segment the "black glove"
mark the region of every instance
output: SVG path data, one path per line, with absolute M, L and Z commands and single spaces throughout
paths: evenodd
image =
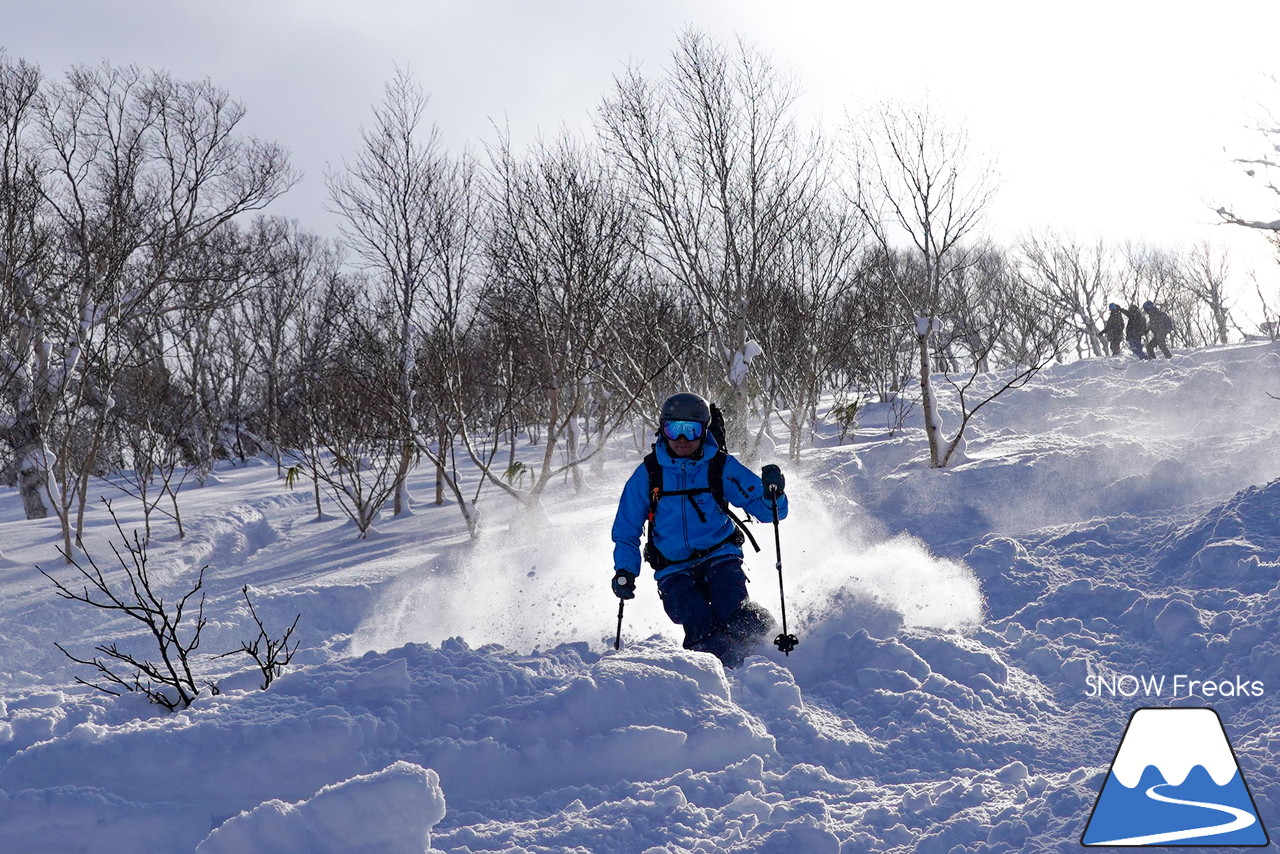
M 775 498 L 783 495 L 785 486 L 785 479 L 779 467 L 773 464 L 763 466 L 761 474 L 761 478 L 764 488 L 766 497 Z
M 625 600 L 633 599 L 635 595 L 635 582 L 636 578 L 635 574 L 623 569 L 617 569 L 615 575 L 612 580 L 612 590 L 618 598 Z

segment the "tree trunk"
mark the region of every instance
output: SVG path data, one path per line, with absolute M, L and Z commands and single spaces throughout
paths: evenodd
M 401 307 L 403 312 L 401 323 L 399 392 L 406 420 L 401 456 L 395 478 L 393 505 L 393 516 L 399 516 L 409 511 L 409 499 L 406 481 L 412 465 L 416 444 L 414 435 L 417 431 L 411 415 L 414 410 L 414 400 L 415 394 L 412 383 L 412 367 L 415 357 L 412 341 L 412 325 L 409 314 L 415 285 L 406 273 L 402 287 L 405 295 L 405 305 Z
M 450 439 L 442 424 L 438 440 L 438 452 L 439 456 L 436 467 L 435 497 L 434 502 L 436 506 L 442 506 L 445 501 L 446 472 L 445 467 L 446 449 Z
M 550 413 L 547 419 L 547 433 L 544 445 L 543 458 L 539 473 L 529 493 L 525 498 L 525 504 L 531 506 L 537 504 L 550 478 L 555 448 L 558 438 L 557 427 L 559 420 L 560 402 L 559 395 L 560 383 L 552 378 L 555 384 L 549 400 L 550 406 Z
M 469 504 L 457 483 L 455 479 L 445 474 L 445 482 L 454 494 L 468 531 L 469 537 L 473 541 L 478 538 L 479 522 L 478 515 L 474 506 Z M 443 463 L 443 454 L 440 459 Z M 440 470 L 443 474 L 443 465 Z
M 578 464 L 580 447 L 580 429 L 578 418 L 583 407 L 582 402 L 584 395 L 581 382 L 576 383 L 574 404 L 567 420 L 566 433 L 567 458 L 570 465 L 572 478 L 575 494 L 580 494 L 585 486 L 581 468 Z
M 941 428 L 938 417 L 935 394 L 931 381 L 931 361 L 929 349 L 929 329 L 932 319 L 917 318 L 917 330 L 923 320 L 926 332 L 916 335 L 919 349 L 920 379 L 923 415 L 930 455 L 930 467 L 935 468 L 942 467 L 941 445 L 942 447 Z
M 407 487 L 407 477 L 412 466 L 413 456 L 415 448 L 411 443 L 406 443 L 401 452 L 401 456 L 396 475 L 393 504 L 393 515 L 398 516 L 409 511 L 410 499 Z
M 180 540 L 185 538 L 185 532 L 179 508 L 177 491 L 169 488 L 169 492 L 173 513 L 173 517 L 177 525 L 178 531 L 178 535 Z
M 96 461 L 102 442 L 105 431 L 106 411 L 105 409 L 95 424 L 95 429 L 90 449 L 82 465 L 82 469 L 77 478 L 77 513 L 75 527 L 75 539 L 77 546 L 83 549 L 84 514 L 88 498 L 89 484 L 93 472 L 96 467 Z M 145 496 L 143 502 L 145 507 Z
M 26 519 L 42 519 L 47 518 L 49 511 L 44 499 L 47 488 L 48 473 L 44 461 L 44 454 L 40 443 L 32 435 L 15 445 L 15 456 L 17 460 L 17 474 L 18 488 L 22 498 Z M 34 433 L 36 426 L 32 423 L 24 433 Z

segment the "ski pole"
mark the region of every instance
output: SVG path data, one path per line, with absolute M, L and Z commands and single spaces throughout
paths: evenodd
M 620 646 L 625 600 L 621 599 L 619 601 L 617 632 L 615 639 L 615 650 L 619 650 Z
M 794 650 L 798 644 L 798 638 L 793 634 L 788 633 L 782 570 L 778 512 L 776 496 L 771 498 L 773 523 L 775 533 L 776 567 L 778 573 L 782 623 L 782 632 L 774 639 L 774 643 L 777 648 L 789 657 L 790 651 Z

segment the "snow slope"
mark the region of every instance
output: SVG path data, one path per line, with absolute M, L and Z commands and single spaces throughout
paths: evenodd
M 640 454 L 621 447 L 580 496 L 561 485 L 548 514 L 518 514 L 498 496 L 488 499 L 484 540 L 468 545 L 456 509 L 422 504 L 359 542 L 349 522 L 316 516 L 307 488 L 288 489 L 267 460 L 228 468 L 183 496 L 187 540 L 162 526 L 151 556 L 159 578 L 174 591 L 208 563 L 204 671 L 222 689 L 178 713 L 86 690 L 54 641 L 83 656 L 102 640 L 139 643 L 133 627 L 55 597 L 35 565 L 66 579 L 53 524 L 23 521 L 17 494 L 0 493 L 0 851 L 13 852 L 526 852 L 961 852 L 1074 851 L 1131 711 L 1142 706 L 1213 705 L 1222 719 L 1265 825 L 1279 819 L 1280 606 L 1280 401 L 1280 349 L 1260 344 L 1178 354 L 1169 362 L 1102 360 L 1056 366 L 984 409 L 971 431 L 967 461 L 948 471 L 928 471 L 919 429 L 886 434 L 883 413 L 868 408 L 853 442 L 840 446 L 829 429 L 787 474 L 794 507 L 782 537 L 790 625 L 802 643 L 789 658 L 770 650 L 728 673 L 710 656 L 682 651 L 647 575 L 626 614 L 622 652 L 611 649 L 618 603 L 609 592 L 612 504 Z M 282 629 L 299 612 L 303 646 L 288 672 L 265 692 L 243 658 L 212 658 L 253 634 L 239 588 L 249 584 L 267 627 Z M 766 552 L 748 559 L 754 597 L 777 608 L 771 529 L 757 527 Z M 105 555 L 111 530 L 104 511 L 93 510 L 88 550 Z

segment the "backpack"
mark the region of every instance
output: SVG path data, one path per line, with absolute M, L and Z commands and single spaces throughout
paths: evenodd
M 735 529 L 727 538 L 705 549 L 694 550 L 684 561 L 699 560 L 730 542 L 741 547 L 748 539 L 756 552 L 760 552 L 760 547 L 741 519 L 733 513 L 724 495 L 724 470 L 727 456 L 723 415 L 714 403 L 709 405 L 711 418 L 708 429 L 717 442 L 718 448 L 708 464 L 708 486 L 696 489 L 664 491 L 661 466 L 656 455 L 656 444 L 643 460 L 648 475 L 650 502 L 644 558 L 657 573 L 673 563 L 654 544 L 653 526 L 659 500 L 666 497 L 688 497 L 701 521 L 706 522 L 706 516 L 691 496 L 702 493 L 710 493 L 718 507 L 734 523 Z

